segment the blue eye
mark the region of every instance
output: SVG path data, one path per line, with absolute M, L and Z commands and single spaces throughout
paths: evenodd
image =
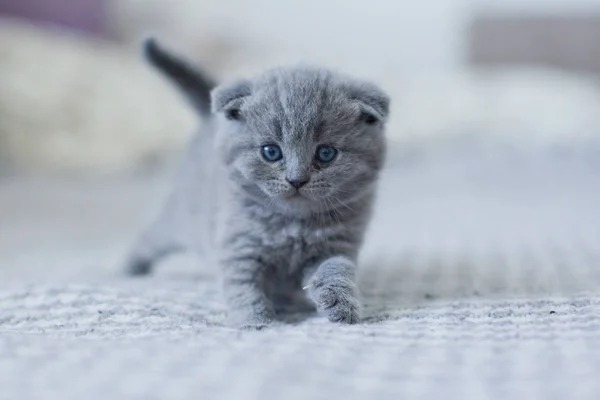
M 334 160 L 338 152 L 334 147 L 326 145 L 322 145 L 317 148 L 316 155 L 317 162 L 318 161 L 324 163 L 328 163 Z
M 269 162 L 275 162 L 281 160 L 283 157 L 282 151 L 280 147 L 276 145 L 265 145 L 264 147 L 263 145 L 261 152 L 264 159 Z

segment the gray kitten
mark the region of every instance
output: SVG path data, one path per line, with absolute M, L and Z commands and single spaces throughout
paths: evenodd
M 332 321 L 352 324 L 359 321 L 359 306 L 355 275 L 358 254 L 369 218 L 379 173 L 382 167 L 385 151 L 384 126 L 389 107 L 389 98 L 376 85 L 347 78 L 326 70 L 306 67 L 273 69 L 252 80 L 244 80 L 215 88 L 211 79 L 163 49 L 150 39 L 144 45 L 145 54 L 150 63 L 177 84 L 205 121 L 190 144 L 173 191 L 159 218 L 141 237 L 130 256 L 127 266 L 129 273 L 137 275 L 149 273 L 153 263 L 162 256 L 181 249 L 190 249 L 202 253 L 215 249 L 231 323 L 238 327 L 261 328 L 274 321 L 278 312 L 295 305 L 315 307 Z

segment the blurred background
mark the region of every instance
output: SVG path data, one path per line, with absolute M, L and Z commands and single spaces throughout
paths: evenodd
M 181 146 L 196 121 L 170 87 L 140 62 L 137 48 L 140 38 L 150 33 L 222 79 L 251 74 L 280 63 L 306 62 L 328 66 L 375 80 L 389 91 L 394 100 L 390 135 L 394 140 L 427 141 L 459 135 L 495 136 L 511 142 L 533 140 L 556 143 L 578 137 L 596 137 L 600 122 L 598 80 L 600 66 L 597 45 L 600 35 L 600 0 L 427 0 L 414 4 L 391 1 L 337 0 L 311 1 L 241 0 L 207 1 L 185 0 L 1 0 L 0 5 L 0 162 L 21 171 L 113 174 L 162 161 Z
M 553 242 L 583 249 L 587 265 L 594 264 L 600 221 L 597 208 L 600 143 L 600 52 L 600 0 L 423 0 L 416 2 L 389 0 L 175 0 L 0 0 L 0 263 L 7 265 L 3 278 L 47 275 L 71 274 L 85 265 L 113 266 L 164 193 L 171 168 L 197 122 L 194 114 L 167 83 L 142 63 L 138 54 L 139 39 L 150 33 L 222 80 L 248 75 L 277 64 L 303 62 L 327 66 L 377 81 L 393 98 L 389 135 L 392 145 L 378 213 L 393 213 L 404 228 L 392 232 L 400 249 L 444 255 L 450 252 L 495 254 L 509 248 Z M 374 225 L 381 236 L 387 231 L 383 223 Z

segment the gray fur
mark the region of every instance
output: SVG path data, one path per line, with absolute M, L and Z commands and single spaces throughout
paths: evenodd
M 388 97 L 374 85 L 350 79 L 326 70 L 308 67 L 273 69 L 256 78 L 218 87 L 212 91 L 211 104 L 213 113 L 191 142 L 174 189 L 158 221 L 141 237 L 128 262 L 128 270 L 135 274 L 148 274 L 154 261 L 168 252 L 185 248 L 202 253 L 214 249 L 232 324 L 239 327 L 261 328 L 276 320 L 277 313 L 294 305 L 307 306 L 307 299 L 332 321 L 346 323 L 359 322 L 358 292 L 354 280 L 357 258 L 369 218 L 377 181 L 384 160 L 385 144 L 383 130 L 389 107 Z M 339 150 L 337 158 L 326 166 L 315 161 L 316 147 L 322 144 L 332 145 Z M 267 144 L 278 144 L 283 152 L 283 161 L 268 163 L 261 157 L 260 149 Z M 310 179 L 306 185 L 297 189 L 287 182 L 296 179 Z M 203 86 L 192 84 L 186 91 Z M 195 69 L 192 76 L 202 76 Z M 169 55 L 171 61 L 176 63 L 176 57 Z

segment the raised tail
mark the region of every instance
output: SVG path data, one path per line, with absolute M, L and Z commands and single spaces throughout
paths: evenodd
M 171 80 L 175 82 L 180 90 L 191 103 L 201 116 L 208 116 L 211 112 L 211 101 L 210 92 L 216 86 L 216 82 L 200 70 L 194 67 L 182 59 L 167 51 L 160 46 L 154 38 L 151 37 L 144 40 L 142 46 L 143 53 L 147 61 Z

